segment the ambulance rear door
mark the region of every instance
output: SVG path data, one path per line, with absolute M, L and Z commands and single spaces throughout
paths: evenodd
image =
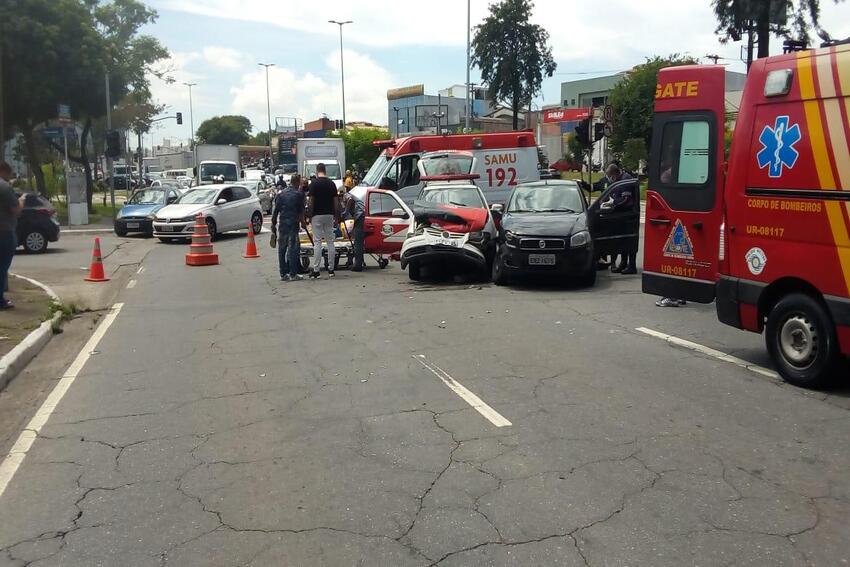
M 512 191 L 519 184 L 540 180 L 538 164 L 539 160 L 536 146 L 529 147 L 519 147 L 495 149 L 484 149 L 472 151 L 476 161 L 472 172 L 480 175 L 476 183 L 481 189 L 489 204 L 499 204 L 506 205 Z
M 644 293 L 704 303 L 714 301 L 718 272 L 722 203 L 724 152 L 723 140 L 725 112 L 724 84 L 725 78 L 723 66 L 683 66 L 664 69 L 659 72 L 651 143 L 644 237 L 644 254 L 642 284 Z

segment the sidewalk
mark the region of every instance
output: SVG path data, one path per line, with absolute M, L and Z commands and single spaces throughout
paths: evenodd
M 9 291 L 4 295 L 14 303 L 14 309 L 7 310 L 0 312 L 0 358 L 8 353 L 30 333 L 51 315 L 50 306 L 51 299 L 45 291 L 30 283 L 15 277 L 9 277 Z

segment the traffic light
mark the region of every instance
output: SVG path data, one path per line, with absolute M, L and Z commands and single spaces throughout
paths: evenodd
M 108 157 L 115 158 L 120 157 L 122 150 L 122 146 L 120 132 L 117 130 L 109 130 L 106 134 L 106 154 Z
M 574 130 L 577 139 L 580 144 L 584 146 L 587 146 L 591 144 L 589 129 L 589 120 L 584 120 L 577 125 Z
M 336 120 L 334 121 L 335 125 L 335 130 L 342 130 L 344 126 L 344 125 L 342 120 Z
M 177 112 L 176 115 L 176 121 L 178 125 L 182 125 L 183 123 L 182 114 L 181 112 Z
M 605 132 L 605 124 L 601 122 L 594 123 L 594 140 L 601 140 L 605 135 L 604 130 Z

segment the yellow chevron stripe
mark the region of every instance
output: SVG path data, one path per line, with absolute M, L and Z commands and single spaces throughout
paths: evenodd
M 810 54 L 801 51 L 798 55 L 798 74 L 810 141 L 821 188 L 825 190 L 836 190 L 836 185 L 826 144 L 826 139 L 822 119 L 814 85 L 813 62 Z M 825 205 L 830 226 L 848 294 L 850 294 L 850 236 L 843 216 L 841 204 L 837 202 L 827 201 Z M 821 73 L 818 78 L 821 83 L 828 81 L 832 84 L 826 91 L 834 93 L 835 89 L 832 73 Z M 820 55 L 828 60 L 828 55 Z

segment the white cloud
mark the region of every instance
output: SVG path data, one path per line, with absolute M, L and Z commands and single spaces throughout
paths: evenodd
M 299 75 L 289 68 L 275 66 L 269 69 L 269 94 L 273 127 L 275 117 L 297 117 L 307 121 L 318 118 L 325 114 L 332 118 L 341 118 L 341 91 L 339 79 L 329 82 L 312 73 Z M 363 120 L 379 123 L 386 123 L 386 91 L 395 85 L 390 73 L 367 56 L 346 48 L 345 55 L 346 118 L 350 121 Z M 233 112 L 248 116 L 257 130 L 264 130 L 267 126 L 266 85 L 265 69 L 259 68 L 243 75 L 238 86 L 231 88 Z M 338 73 L 340 64 L 338 51 L 329 53 L 325 60 L 327 68 Z
M 202 55 L 205 62 L 211 66 L 223 69 L 237 69 L 244 66 L 245 57 L 238 51 L 232 48 L 217 46 L 209 46 L 203 48 Z

